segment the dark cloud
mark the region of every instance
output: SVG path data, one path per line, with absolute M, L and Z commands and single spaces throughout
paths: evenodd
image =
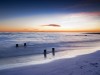
M 54 24 L 51 24 L 47 25 L 43 25 L 41 26 L 46 26 L 57 27 L 62 27 L 60 25 Z

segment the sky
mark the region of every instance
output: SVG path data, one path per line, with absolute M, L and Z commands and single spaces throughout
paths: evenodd
M 26 31 L 24 32 L 31 31 L 29 32 L 34 31 L 76 31 L 93 32 L 100 32 L 100 0 L 0 0 L 0 31 L 3 32 L 21 32 Z

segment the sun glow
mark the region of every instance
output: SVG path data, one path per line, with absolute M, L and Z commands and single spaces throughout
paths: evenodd
M 99 24 L 100 24 L 99 20 L 93 18 L 97 17 L 97 15 L 93 15 L 85 13 L 77 13 L 75 14 L 58 14 L 46 15 L 30 16 L 22 18 L 8 19 L 10 20 L 2 21 L 1 24 L 3 25 L 1 25 L 4 30 L 3 26 L 4 27 L 6 27 L 6 31 L 8 27 L 8 31 L 10 29 L 12 29 L 12 32 L 14 28 L 15 31 L 18 31 L 19 28 L 19 31 L 89 31 L 98 30 L 96 31 L 100 30 L 100 28 Z M 55 24 L 60 26 L 56 27 L 58 26 L 50 26 L 50 24 Z M 6 25 L 9 25 L 7 28 Z M 1 28 L 0 30 L 2 30 Z M 43 26 L 44 25 L 46 26 Z

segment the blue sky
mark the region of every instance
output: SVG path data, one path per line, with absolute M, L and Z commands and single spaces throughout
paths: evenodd
M 100 23 L 99 22 L 96 22 L 98 20 L 100 21 L 100 0 L 0 0 L 0 26 L 3 27 L 3 28 L 7 26 L 13 26 L 14 27 L 15 26 L 15 27 L 18 26 L 19 28 L 20 26 L 23 27 L 24 23 L 22 24 L 22 22 L 27 21 L 27 22 L 30 22 L 31 24 L 30 25 L 26 25 L 26 29 L 29 26 L 29 27 L 32 27 L 31 25 L 33 24 L 33 26 L 35 26 L 35 24 L 38 25 L 38 23 L 37 24 L 36 23 L 34 24 L 34 23 L 32 23 L 32 20 L 34 20 L 33 22 L 35 21 L 35 22 L 37 22 L 37 21 L 43 21 L 43 23 L 41 22 L 41 26 L 42 24 L 48 24 L 49 25 L 49 24 L 57 24 L 58 25 L 58 24 L 62 24 L 61 22 L 59 23 L 55 21 L 55 22 L 53 21 L 50 22 L 50 21 L 47 21 L 47 22 L 45 20 L 48 19 L 48 20 L 52 20 L 52 18 L 57 17 L 57 14 L 59 18 L 62 18 L 62 17 L 59 17 L 60 16 L 62 15 L 63 17 L 66 15 L 68 16 L 70 14 L 74 15 L 75 16 L 75 14 L 79 14 L 80 13 L 81 14 L 81 13 L 85 13 L 86 15 L 84 15 L 82 14 L 83 16 L 86 16 L 88 14 L 89 17 L 93 19 L 91 21 L 93 21 L 94 20 L 96 24 L 93 24 L 99 27 L 99 25 Z M 67 22 L 66 24 L 72 24 Z M 39 19 L 36 21 L 34 19 Z M 16 24 L 17 23 L 19 22 L 19 24 Z M 18 20 L 21 20 L 20 22 Z M 45 21 L 46 23 L 44 23 L 44 21 Z M 52 18 L 50 16 L 52 16 Z M 55 18 L 56 20 L 57 18 Z M 99 24 L 97 25 L 97 23 Z M 5 26 L 3 27 L 3 25 Z M 79 15 L 76 15 L 79 16 Z M 25 20 L 28 19 L 28 20 Z M 44 20 L 41 20 L 44 19 Z M 91 14 L 92 13 L 92 15 Z M 38 16 L 36 17 L 36 16 Z M 91 16 L 93 16 L 91 17 Z M 32 19 L 32 18 L 34 18 Z M 65 19 L 63 18 L 63 19 Z M 31 22 L 30 21 L 31 20 Z M 82 22 L 84 22 L 82 21 Z M 7 23 L 5 24 L 5 23 Z M 89 25 L 89 26 L 91 26 Z M 90 14 L 89 13 L 90 13 Z M 37 18 L 38 17 L 38 18 Z M 42 18 L 41 18 L 42 17 Z M 48 17 L 48 18 L 47 18 Z M 49 19 L 50 18 L 50 19 Z M 66 18 L 67 19 L 67 18 Z M 89 21 L 90 22 L 90 21 Z M 48 23 L 47 23 L 48 22 Z M 14 24 L 15 23 L 15 24 Z M 39 25 L 40 25 L 40 24 Z M 18 26 L 19 25 L 19 26 Z M 22 26 L 21 25 L 22 25 Z M 34 27 L 33 27 L 34 28 Z M 11 28 L 10 29 L 11 29 Z
M 61 13 L 70 13 L 85 12 L 96 12 L 100 11 L 100 1 L 98 0 L 0 0 L 0 17 L 1 15 L 0 19 L 4 19 L 14 17 L 23 16 L 41 14 L 46 14 Z

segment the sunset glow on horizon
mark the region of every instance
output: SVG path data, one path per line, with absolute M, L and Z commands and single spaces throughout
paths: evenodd
M 18 18 L 6 20 L 1 22 L 0 27 L 1 25 L 0 30 L 1 31 L 16 31 L 14 32 L 21 31 L 27 31 L 25 32 L 30 31 L 89 31 L 93 32 L 94 31 L 98 31 L 96 32 L 100 31 L 100 22 L 97 17 L 98 17 L 99 14 L 100 16 L 100 13 L 78 13 L 74 14 L 56 14 L 48 16 L 49 15 L 43 15 L 35 16 L 35 19 L 34 16 L 30 16 L 22 18 Z M 58 25 L 60 26 L 54 26 L 50 24 Z M 43 26 L 44 25 L 46 26 Z
M 97 6 L 91 10 L 94 10 L 92 11 L 88 11 L 93 7 L 94 7 L 95 4 L 99 3 L 97 2 L 94 4 L 95 1 L 93 0 L 94 1 L 92 2 L 83 3 L 82 5 L 78 4 L 82 1 L 79 1 L 79 3 L 75 2 L 75 4 L 73 7 L 71 4 L 72 3 L 74 2 L 68 1 L 70 4 L 70 5 L 71 6 L 66 6 L 67 11 L 66 9 L 65 11 L 65 8 L 62 7 L 64 3 L 63 1 L 62 4 L 59 4 L 61 1 L 58 1 L 58 4 L 55 5 L 53 3 L 51 7 L 44 7 L 44 5 L 41 6 L 42 8 L 38 10 L 38 8 L 37 7 L 41 8 L 38 6 L 37 5 L 39 5 L 37 1 L 36 0 L 37 4 L 36 6 L 35 5 L 36 10 L 32 8 L 29 9 L 35 10 L 33 11 L 37 13 L 35 14 L 36 13 L 31 14 L 23 15 L 22 14 L 25 13 L 24 10 L 26 11 L 26 10 L 30 11 L 28 9 L 30 6 L 31 2 L 29 2 L 28 6 L 29 7 L 25 7 L 21 6 L 22 8 L 28 8 L 26 9 L 24 9 L 23 12 L 22 12 L 20 17 L 19 13 L 18 16 L 12 17 L 12 15 L 10 14 L 14 10 L 16 9 L 10 9 L 9 10 L 11 10 L 10 13 L 5 12 L 6 13 L 0 12 L 4 14 L 5 14 L 5 15 L 4 15 L 0 14 L 2 17 L 0 19 L 0 32 L 24 32 L 45 31 L 73 31 L 78 32 L 76 31 L 91 32 L 100 32 L 100 13 L 99 9 L 95 9 L 100 6 Z M 22 11 L 20 11 L 20 7 L 16 7 L 18 8 L 17 12 Z M 5 18 L 5 16 L 6 15 L 11 15 L 10 16 L 11 17 L 9 17 Z M 54 11 L 54 6 L 56 11 L 55 13 Z M 85 10 L 85 8 L 85 7 L 87 7 L 89 8 Z M 61 8 L 59 8 L 55 6 L 59 6 Z M 8 10 L 6 6 L 7 11 L 9 12 Z M 84 7 L 84 8 L 82 8 L 80 7 Z M 13 14 L 17 15 L 15 13 Z M 76 7 L 79 6 L 78 8 Z M 83 9 L 84 9 L 84 11 L 82 10 Z M 76 11 L 71 11 L 74 10 Z M 48 2 L 47 4 L 49 4 Z M 18 6 L 17 4 L 16 6 Z M 3 11 L 3 8 L 2 9 Z M 40 14 L 37 14 L 38 13 Z

